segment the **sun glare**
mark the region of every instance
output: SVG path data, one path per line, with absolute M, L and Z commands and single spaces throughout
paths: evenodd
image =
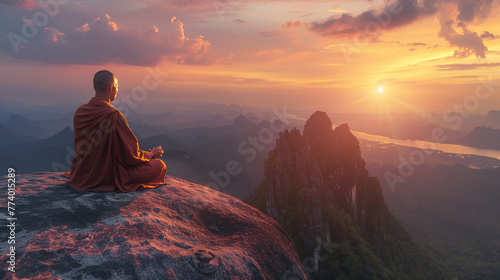
M 384 88 L 382 87 L 378 87 L 377 90 L 377 94 L 379 95 L 383 95 L 384 91 Z

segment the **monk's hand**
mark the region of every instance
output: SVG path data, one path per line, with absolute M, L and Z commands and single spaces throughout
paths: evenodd
M 152 152 L 152 159 L 154 158 L 158 158 L 162 156 L 164 152 L 161 147 L 162 146 L 158 146 L 158 147 L 151 149 L 150 150 L 151 154 Z

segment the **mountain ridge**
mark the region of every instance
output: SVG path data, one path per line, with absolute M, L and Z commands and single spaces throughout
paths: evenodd
M 459 144 L 472 147 L 485 149 L 489 149 L 500 150 L 500 130 L 486 127 L 482 126 L 478 126 L 473 128 L 470 132 L 459 141 Z

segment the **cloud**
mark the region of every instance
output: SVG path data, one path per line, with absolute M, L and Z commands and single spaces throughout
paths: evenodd
M 323 36 L 346 37 L 350 37 L 359 36 L 362 32 L 373 38 L 378 37 L 383 30 L 389 30 L 403 26 L 413 22 L 419 18 L 423 14 L 425 14 L 425 10 L 418 6 L 417 0 L 399 0 L 388 5 L 383 9 L 379 10 L 371 9 L 355 16 L 345 13 L 339 16 L 333 16 L 323 21 L 316 21 L 311 23 L 310 30 Z
M 468 29 L 465 24 L 457 24 L 457 27 L 462 29 L 462 32 L 457 32 L 453 26 L 453 21 L 448 21 L 441 25 L 441 29 L 439 32 L 439 36 L 444 38 L 453 46 L 459 47 L 457 48 L 459 49 L 454 51 L 454 56 L 458 58 L 465 58 L 473 54 L 480 58 L 486 58 L 485 52 L 488 50 L 483 41 L 476 32 L 473 32 Z
M 482 36 L 468 29 L 468 24 L 479 22 L 487 18 L 494 7 L 498 5 L 499 0 L 397 0 L 387 5 L 382 9 L 371 9 L 355 16 L 345 13 L 339 16 L 333 16 L 323 21 L 312 22 L 309 29 L 313 32 L 325 37 L 346 38 L 367 38 L 374 41 L 385 32 L 397 28 L 410 24 L 423 17 L 434 15 L 440 25 L 439 36 L 445 39 L 449 44 L 458 48 L 455 52 L 455 56 L 461 58 L 467 57 L 473 54 L 484 59 L 487 49 L 482 40 L 489 34 L 484 32 Z
M 448 41 L 450 45 L 458 47 L 458 50 L 455 49 L 454 56 L 460 58 L 464 58 L 474 54 L 480 58 L 485 58 L 487 49 L 481 37 L 475 32 L 469 30 L 466 23 L 485 18 L 488 14 L 487 10 L 491 9 L 492 0 L 472 1 L 464 0 L 450 2 L 448 1 L 443 3 L 437 14 L 437 20 L 441 26 L 438 35 Z
M 324 3 L 329 1 L 321 0 L 138 0 L 138 1 L 148 5 L 156 5 L 160 4 L 166 7 L 175 8 L 191 8 L 204 9 L 209 7 L 212 8 L 217 8 L 223 10 L 230 10 L 238 7 L 244 4 L 261 3 L 276 3 L 289 2 L 294 3 L 299 2 L 303 2 Z M 334 12 L 337 8 L 331 10 Z
M 399 41 L 395 41 L 396 44 L 403 46 L 409 46 L 409 52 L 412 52 L 416 50 L 418 48 L 416 47 L 424 46 L 428 46 L 428 44 L 419 42 L 409 43 L 403 43 Z M 430 48 L 429 46 L 428 48 Z
M 257 33 L 262 36 L 267 38 L 272 37 L 277 37 L 282 36 L 288 34 L 296 34 L 294 30 L 292 29 L 301 28 L 307 26 L 308 23 L 303 21 L 289 21 L 284 24 L 283 24 L 279 30 L 269 31 L 262 31 Z
M 407 45 L 414 46 L 426 46 L 429 44 L 417 42 L 415 43 L 411 43 Z
M 410 52 L 416 51 L 417 47 L 424 46 L 428 46 L 428 44 L 419 42 L 415 42 L 413 43 L 409 43 L 405 45 L 410 46 L 409 51 Z
M 483 39 L 495 39 L 500 38 L 500 36 L 498 35 L 493 34 L 487 31 L 483 31 L 483 32 L 480 37 Z
M 61 64 L 80 64 L 99 65 L 109 63 L 115 63 L 133 65 L 153 65 L 166 60 L 181 64 L 192 64 L 205 65 L 222 62 L 220 59 L 215 59 L 211 53 L 211 45 L 209 41 L 200 36 L 193 38 L 185 37 L 183 23 L 174 17 L 166 27 L 160 30 L 155 26 L 143 30 L 129 27 L 112 21 L 106 13 L 105 17 L 99 18 L 80 27 L 64 33 L 52 27 L 41 28 L 40 36 L 35 37 L 25 44 L 21 45 L 18 54 L 13 53 L 11 44 L 0 44 L 0 49 L 10 54 L 14 57 Z M 8 34 L 0 34 L 5 37 Z
M 156 5 L 160 4 L 166 7 L 173 8 L 205 8 L 208 6 L 212 6 L 212 4 L 216 4 L 218 2 L 222 3 L 225 2 L 231 2 L 229 1 L 223 1 L 213 0 L 215 1 L 207 0 L 162 0 L 158 1 L 154 0 L 140 0 L 138 1 L 148 5 Z
M 471 70 L 479 68 L 499 67 L 500 63 L 475 63 L 471 64 L 449 64 L 435 65 L 435 67 L 442 71 L 457 70 Z
M 281 28 L 284 29 L 300 28 L 303 27 L 307 26 L 307 22 L 301 21 L 288 21 L 287 23 L 283 24 Z
M 343 10 L 339 8 L 334 8 L 327 11 L 330 11 L 328 12 L 337 13 L 345 13 L 348 11 L 344 10 Z
M 455 0 L 454 3 L 456 3 L 457 7 L 459 13 L 456 18 L 457 21 L 467 22 L 471 22 L 480 18 L 485 18 L 490 14 L 492 6 L 496 0 Z
M 40 7 L 38 3 L 37 2 L 39 1 L 31 0 L 0 0 L 0 4 L 1 4 L 18 7 L 18 8 L 30 10 Z

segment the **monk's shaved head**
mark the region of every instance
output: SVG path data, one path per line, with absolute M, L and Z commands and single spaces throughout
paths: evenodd
M 115 82 L 115 78 L 114 74 L 107 70 L 102 70 L 97 72 L 94 76 L 93 83 L 95 92 L 99 92 L 106 91 L 109 87 L 109 86 Z

